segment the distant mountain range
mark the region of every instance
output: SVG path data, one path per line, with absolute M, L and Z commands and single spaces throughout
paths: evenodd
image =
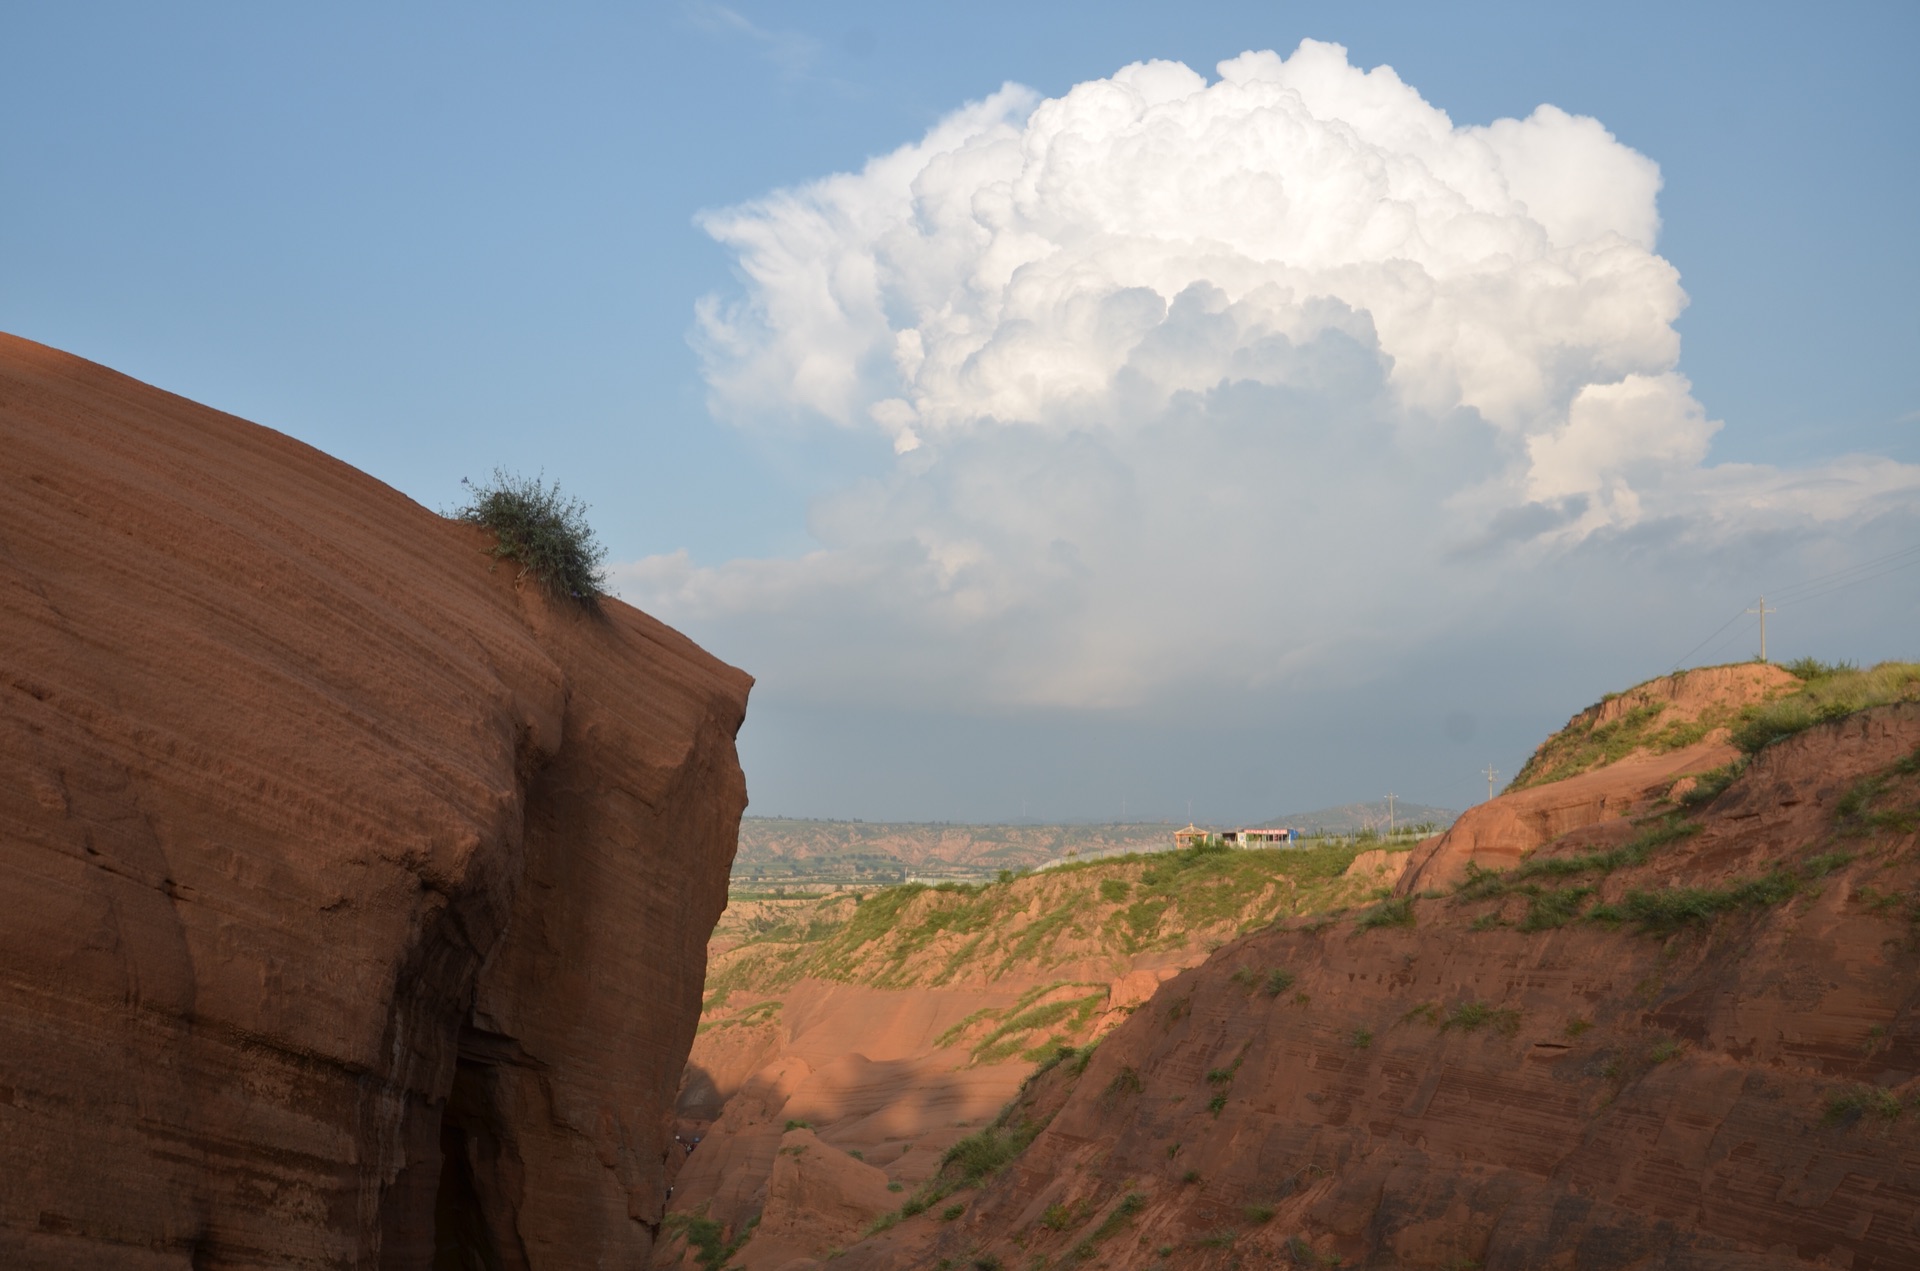
M 885 883 L 902 880 L 908 873 L 991 876 L 1001 869 L 1029 869 L 1057 858 L 1155 849 L 1170 845 L 1174 824 L 1166 822 L 1128 822 L 1097 824 L 993 824 L 876 822 L 765 817 L 747 817 L 742 820 L 733 872 L 734 884 L 778 885 L 793 882 Z M 1287 814 L 1258 824 L 1337 834 L 1388 828 L 1385 800 Z M 1396 800 L 1393 821 L 1400 828 L 1429 821 L 1442 826 L 1452 824 L 1456 811 Z
M 1384 799 L 1376 802 L 1362 802 L 1282 815 L 1261 823 L 1255 828 L 1290 827 L 1311 831 L 1317 830 L 1332 833 L 1350 833 L 1368 829 L 1387 831 L 1389 818 L 1388 803 Z M 1397 799 L 1393 802 L 1392 824 L 1401 828 L 1428 822 L 1442 828 L 1450 826 L 1460 813 L 1456 810 Z

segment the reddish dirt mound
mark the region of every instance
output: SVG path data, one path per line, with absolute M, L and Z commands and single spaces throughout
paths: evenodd
M 1819 1265 L 1878 1271 L 1920 1267 L 1920 706 L 1901 704 L 1821 725 L 1762 750 L 1737 781 L 1697 812 L 1590 826 L 1553 842 L 1507 880 L 1481 880 L 1450 897 L 1381 908 L 1374 926 L 1349 919 L 1248 936 L 1174 981 L 1109 1037 L 1035 1143 L 949 1223 L 924 1214 L 852 1249 L 836 1268 L 1060 1265 L 1088 1258 L 1108 1267 L 1355 1266 L 1592 1271 L 1638 1268 L 1774 1269 Z M 1273 967 L 1294 972 L 1293 993 L 1267 998 L 1245 987 Z
M 1639 813 L 1668 794 L 1684 776 L 1708 771 L 1739 758 L 1724 727 L 1742 707 L 1797 688 L 1800 681 L 1778 666 L 1756 663 L 1696 670 L 1652 680 L 1576 714 L 1568 725 L 1542 744 L 1507 794 L 1465 811 L 1447 832 L 1420 845 L 1397 886 L 1401 894 L 1454 886 L 1464 879 L 1469 862 L 1484 868 L 1507 868 L 1553 838 L 1586 826 Z
M 706 934 L 720 911 L 744 787 L 733 745 L 750 681 L 667 628 L 615 601 L 597 619 L 489 568 L 484 539 L 307 446 L 38 345 L 0 337 L 0 892 L 0 1265 L 37 1267 L 220 1268 L 635 1265 L 646 1257 L 663 1208 L 668 1111 L 697 1020 Z

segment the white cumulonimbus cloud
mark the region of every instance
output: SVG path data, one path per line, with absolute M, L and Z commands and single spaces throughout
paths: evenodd
M 1718 424 L 1690 394 L 1674 325 L 1686 302 L 1677 271 L 1657 253 L 1659 169 L 1592 120 L 1543 105 L 1527 117 L 1461 128 L 1385 66 L 1362 72 L 1338 45 L 1305 41 L 1289 58 L 1257 51 L 1220 63 L 1216 80 L 1172 62 L 1136 64 L 1050 100 L 1011 84 L 867 166 L 704 217 L 703 226 L 735 255 L 745 293 L 701 302 L 697 332 L 716 414 L 749 424 L 869 430 L 898 456 L 885 480 L 854 482 L 812 510 L 817 552 L 699 567 L 682 554 L 652 557 L 616 571 L 625 594 L 799 692 L 959 705 L 1130 706 L 1202 685 L 1235 687 L 1347 675 L 1530 584 L 1549 586 L 1553 556 L 1657 521 L 1672 541 L 1708 542 L 1759 523 L 1792 531 L 1914 501 L 1920 469 L 1864 457 L 1808 475 L 1705 463 Z

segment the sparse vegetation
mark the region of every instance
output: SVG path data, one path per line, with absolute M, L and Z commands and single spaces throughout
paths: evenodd
M 1524 932 L 1533 932 L 1561 927 L 1579 915 L 1586 899 L 1598 890 L 1589 884 L 1559 889 L 1532 889 L 1526 914 L 1517 928 Z
M 1357 1050 L 1364 1050 L 1370 1048 L 1374 1037 L 1373 1031 L 1369 1028 L 1362 1027 L 1355 1030 L 1350 1036 L 1350 1045 Z
M 1745 768 L 1745 760 L 1736 760 L 1719 767 L 1694 775 L 1694 785 L 1680 797 L 1679 801 L 1684 808 L 1691 809 L 1701 807 L 1716 797 L 1735 781 Z
M 1674 813 L 1648 822 L 1633 839 L 1619 847 L 1603 851 L 1531 857 L 1509 871 L 1490 871 L 1468 862 L 1465 881 L 1456 889 L 1455 895 L 1466 900 L 1488 899 L 1503 895 L 1536 878 L 1563 878 L 1592 873 L 1608 874 L 1620 868 L 1642 864 L 1659 848 L 1698 833 L 1701 826 Z
M 795 902 L 790 916 L 763 919 L 715 963 L 707 988 L 712 1009 L 719 1009 L 729 992 L 778 993 L 805 976 L 888 988 L 940 987 L 961 976 L 988 981 L 1013 971 L 1094 956 L 1125 957 L 1146 951 L 1177 948 L 1215 932 L 1222 940 L 1267 925 L 1279 917 L 1323 912 L 1364 895 L 1365 881 L 1343 877 L 1356 851 L 1347 845 L 1284 850 L 1195 850 L 1070 864 L 981 886 L 905 884 L 853 895 Z M 1049 1042 L 1045 1025 L 1000 1036 L 1004 1057 L 1036 1051 Z
M 1631 890 L 1616 903 L 1597 905 L 1586 915 L 1593 920 L 1607 922 L 1633 922 L 1644 932 L 1667 934 L 1689 924 L 1704 923 L 1734 909 L 1773 905 L 1789 899 L 1801 889 L 1800 878 L 1783 870 L 1776 870 L 1762 877 L 1742 880 L 1720 888 L 1677 887 L 1651 891 Z
M 1479 1001 L 1466 1001 L 1456 1005 L 1440 1022 L 1441 1031 L 1456 1029 L 1472 1032 L 1488 1025 L 1507 1037 L 1517 1033 L 1521 1016 L 1516 1008 L 1494 1008 Z
M 1400 1023 L 1422 1022 L 1436 1025 L 1441 1021 L 1437 1009 L 1433 1003 L 1428 1002 L 1416 1005 L 1403 1014 Z
M 491 531 L 496 541 L 490 553 L 497 559 L 512 560 L 555 595 L 595 607 L 606 589 L 606 575 L 602 565 L 606 554 L 586 519 L 587 505 L 576 499 L 564 498 L 557 483 L 548 484 L 541 475 L 530 479 L 496 469 L 488 482 L 478 484 L 462 479 L 469 492 L 468 501 L 453 513 L 455 518 Z
M 1835 819 L 1841 832 L 1851 837 L 1859 837 L 1876 830 L 1899 834 L 1911 834 L 1920 828 L 1920 805 L 1898 806 L 1879 806 L 1901 778 L 1913 775 L 1920 767 L 1920 749 L 1880 772 L 1867 775 L 1857 780 L 1835 804 Z
M 1646 692 L 1644 683 L 1622 694 L 1611 694 L 1583 712 L 1539 746 L 1506 789 L 1511 792 L 1568 778 L 1620 760 L 1639 750 L 1663 753 L 1689 746 L 1705 738 L 1713 729 L 1730 724 L 1736 715 L 1731 707 L 1709 708 L 1693 720 L 1667 719 L 1671 704 Z M 1607 703 L 1623 697 L 1635 699 L 1635 703 L 1611 721 L 1599 722 Z
M 1880 1087 L 1861 1084 L 1832 1092 L 1826 1100 L 1823 1121 L 1830 1126 L 1849 1127 L 1868 1116 L 1884 1122 L 1894 1121 L 1902 1115 L 1906 1106 L 1898 1096 Z
M 1122 1066 L 1111 1081 L 1105 1092 L 1109 1099 L 1116 1099 L 1141 1092 L 1142 1086 L 1137 1070 L 1130 1066 Z
M 1131 1218 L 1145 1207 L 1145 1197 L 1137 1192 L 1128 1192 L 1102 1222 L 1072 1250 L 1073 1257 L 1083 1260 L 1092 1258 L 1099 1245 L 1119 1232 Z
M 1591 708 L 1538 748 L 1506 789 L 1517 790 L 1570 777 L 1617 760 L 1654 741 L 1654 726 L 1667 708 L 1666 702 L 1647 702 L 1606 724 L 1598 724 L 1598 707 Z
M 670 1232 L 683 1236 L 695 1255 L 696 1264 L 714 1270 L 722 1269 L 748 1241 L 758 1224 L 757 1217 L 748 1220 L 732 1241 L 725 1240 L 725 1230 L 720 1223 L 702 1216 L 680 1213 L 667 1213 L 662 1224 Z
M 1864 671 L 1845 664 L 1822 664 L 1805 659 L 1788 666 L 1804 683 L 1799 692 L 1746 708 L 1732 728 L 1731 739 L 1738 748 L 1749 754 L 1820 723 L 1835 721 L 1869 708 L 1904 701 L 1920 700 L 1920 663 L 1884 662 Z
M 1356 926 L 1363 931 L 1384 927 L 1413 927 L 1416 921 L 1413 909 L 1413 897 L 1408 896 L 1384 901 L 1365 910 L 1356 921 Z

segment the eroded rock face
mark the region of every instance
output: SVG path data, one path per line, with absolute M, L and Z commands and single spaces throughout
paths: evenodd
M 856 1247 L 833 1265 L 855 1271 L 937 1264 L 1061 1265 L 1087 1257 L 1114 1268 L 1235 1266 L 1483 1267 L 1484 1271 L 1617 1271 L 1651 1267 L 1754 1271 L 1821 1266 L 1883 1271 L 1920 1265 L 1920 707 L 1906 703 L 1815 727 L 1762 750 L 1739 779 L 1642 860 L 1611 871 L 1535 876 L 1544 889 L 1592 887 L 1560 915 L 1523 889 L 1416 900 L 1414 925 L 1367 929 L 1347 919 L 1249 935 L 1170 983 L 1106 1040 L 1035 1144 L 949 1224 L 922 1214 Z M 1631 824 L 1595 823 L 1541 847 L 1541 858 L 1578 856 L 1622 841 Z M 1246 986 L 1273 967 L 1293 971 L 1295 995 L 1267 999 Z M 1613 922 L 1572 916 L 1597 902 L 1618 907 Z M 1635 909 L 1635 893 L 1676 907 Z
M 0 336 L 0 967 L 0 1264 L 37 1267 L 424 1268 L 456 1248 L 503 1268 L 637 1265 L 646 1259 L 663 1206 L 670 1107 L 698 1016 L 706 937 L 720 911 L 745 787 L 733 746 L 751 680 L 618 601 L 595 618 L 489 567 L 484 538 L 303 444 L 40 346 Z

